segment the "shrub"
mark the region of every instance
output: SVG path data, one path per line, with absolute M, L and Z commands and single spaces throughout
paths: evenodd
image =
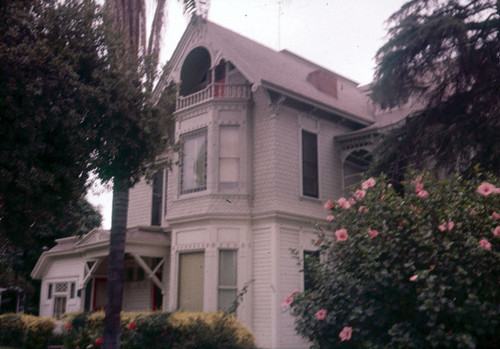
M 250 330 L 231 315 L 219 312 L 213 313 L 194 313 L 190 312 L 164 313 L 121 313 L 121 348 L 126 349 L 153 348 L 165 349 L 173 348 L 254 348 L 254 337 Z M 69 322 L 66 328 L 65 341 L 67 348 L 85 348 L 100 347 L 104 316 L 104 312 L 82 313 L 68 317 Z
M 42 348 L 46 348 L 49 339 L 55 327 L 55 323 L 53 319 L 47 318 L 42 318 L 30 315 L 10 314 L 0 315 L 0 344 L 10 346 L 34 349 Z
M 351 199 L 341 198 L 334 203 L 330 201 L 326 204 L 330 223 L 318 227 L 318 238 L 315 243 L 320 251 L 321 259 L 308 261 L 315 287 L 313 291 L 292 294 L 283 300 L 282 306 L 289 306 L 296 321 L 296 331 L 319 347 L 394 347 L 417 348 L 430 347 L 485 348 L 500 346 L 500 189 L 491 183 L 499 184 L 499 180 L 492 178 L 481 179 L 479 172 L 475 180 L 466 180 L 458 176 L 439 182 L 428 174 L 419 175 L 411 174 L 412 181 L 403 183 L 404 194 L 399 194 L 381 178 L 366 180 Z
M 34 316 L 32 315 L 23 315 L 22 319 L 25 325 L 25 339 L 24 346 L 25 348 L 36 349 L 38 348 L 43 349 L 47 347 L 47 343 L 53 332 L 55 327 L 55 323 L 53 319 Z
M 20 347 L 23 343 L 24 333 L 24 324 L 20 316 L 15 314 L 6 314 L 4 315 L 0 315 L 0 345 Z

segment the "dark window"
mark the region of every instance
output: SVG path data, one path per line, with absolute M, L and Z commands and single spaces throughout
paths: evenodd
M 126 271 L 126 281 L 130 282 L 133 281 L 134 281 L 134 268 L 127 268 Z
M 52 299 L 52 284 L 48 284 L 48 297 L 46 298 L 51 299 Z
M 165 172 L 164 183 L 163 187 L 164 187 L 163 201 L 163 205 L 164 209 L 163 214 L 165 216 L 167 212 L 167 201 L 168 183 L 168 169 L 165 169 L 164 172 Z
M 143 269 L 142 268 L 138 268 L 137 271 L 137 281 L 144 281 L 145 277 L 145 273 Z
M 302 130 L 302 166 L 303 188 L 303 195 L 318 198 L 319 194 L 318 185 L 318 158 L 317 139 L 317 135 L 313 133 Z
M 304 275 L 304 289 L 305 291 L 314 289 L 314 278 L 312 277 L 313 269 L 313 265 L 315 265 L 319 260 L 319 251 L 304 251 L 304 267 L 303 271 Z
M 156 226 L 160 226 L 162 218 L 162 211 L 163 179 L 163 170 L 154 175 L 153 181 L 152 196 L 152 208 L 151 221 L 151 225 Z
M 71 283 L 70 288 L 70 297 L 72 300 L 75 296 L 75 283 Z

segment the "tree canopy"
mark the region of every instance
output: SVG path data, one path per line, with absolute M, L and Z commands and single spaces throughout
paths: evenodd
M 410 0 L 389 18 L 389 38 L 386 44 L 380 48 L 376 56 L 377 66 L 375 83 L 372 88 L 372 98 L 386 109 L 406 103 L 412 103 L 419 108 L 408 117 L 405 125 L 388 136 L 375 153 L 374 172 L 388 171 L 394 176 L 401 176 L 407 166 L 416 167 L 437 167 L 446 172 L 458 171 L 463 173 L 470 172 L 475 164 L 479 164 L 483 167 L 498 174 L 500 169 L 500 2 L 496 0 Z

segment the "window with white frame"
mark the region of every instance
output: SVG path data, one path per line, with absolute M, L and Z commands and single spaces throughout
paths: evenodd
M 201 129 L 181 136 L 182 148 L 181 179 L 181 194 L 191 193 L 206 190 L 207 172 L 207 129 Z
M 48 290 L 47 299 L 53 299 L 53 316 L 59 319 L 66 311 L 67 299 L 75 299 L 76 287 L 76 282 L 58 282 L 54 283 L 48 283 Z
M 302 183 L 303 195 L 306 196 L 317 198 L 319 197 L 318 172 L 318 151 L 317 134 L 302 130 Z
M 235 300 L 237 295 L 237 250 L 220 250 L 219 253 L 218 294 L 218 309 L 226 311 L 229 309 Z
M 240 144 L 239 125 L 221 125 L 219 131 L 220 131 L 219 146 L 219 190 L 224 190 L 237 188 L 240 176 L 239 170 L 240 164 Z
M 164 172 L 163 170 L 156 173 L 153 178 L 152 189 L 152 198 L 151 221 L 151 226 L 160 226 L 162 219 L 162 209 L 164 189 L 163 188 L 165 184 L 164 181 Z

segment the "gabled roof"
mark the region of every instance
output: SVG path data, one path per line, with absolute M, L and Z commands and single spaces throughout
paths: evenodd
M 160 91 L 170 80 L 178 81 L 183 60 L 192 49 L 198 46 L 207 47 L 212 54 L 212 65 L 221 59 L 232 62 L 251 84 L 275 91 L 297 100 L 310 104 L 319 109 L 334 113 L 363 125 L 373 124 L 373 115 L 368 102 L 368 98 L 364 92 L 358 88 L 355 82 L 317 65 L 288 51 L 278 52 L 209 21 L 203 20 L 197 20 L 190 23 L 173 54 L 171 59 L 167 66 L 170 72 L 166 79 L 162 81 L 159 86 Z M 308 81 L 309 74 L 319 70 L 335 75 L 338 82 L 338 99 L 320 91 Z

